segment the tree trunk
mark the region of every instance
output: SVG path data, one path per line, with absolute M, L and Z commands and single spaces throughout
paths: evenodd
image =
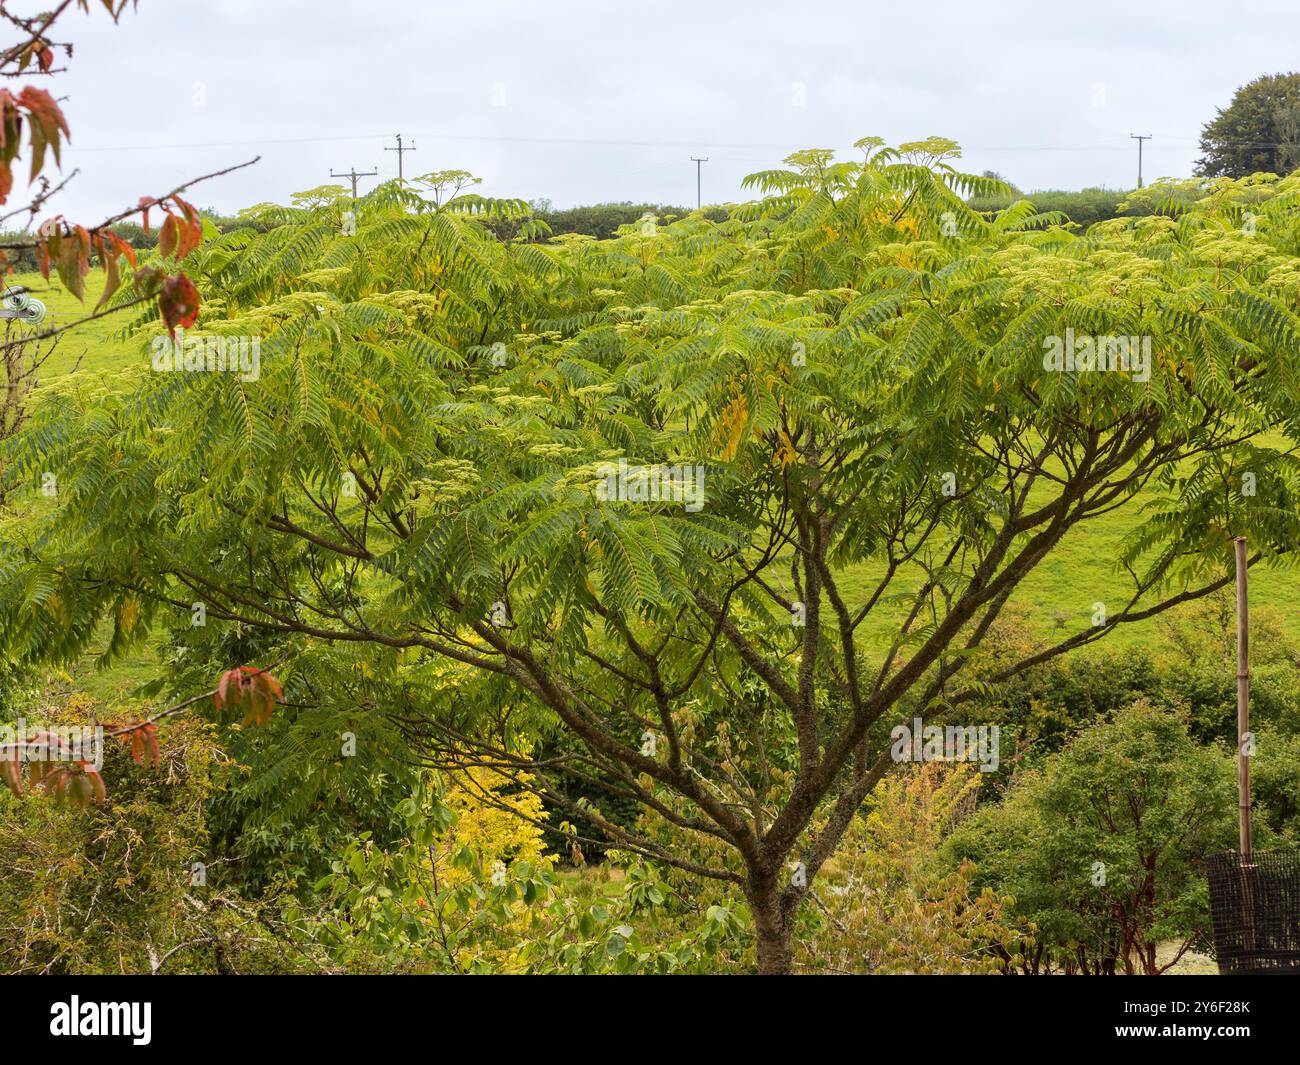
M 780 928 L 771 929 L 760 926 L 757 929 L 757 958 L 759 975 L 790 975 L 792 971 L 793 954 L 791 930 Z
M 788 975 L 792 973 L 793 953 L 793 914 L 787 919 L 781 903 L 781 893 L 774 878 L 763 878 L 748 885 L 745 892 L 753 915 L 756 936 L 757 970 L 759 975 Z

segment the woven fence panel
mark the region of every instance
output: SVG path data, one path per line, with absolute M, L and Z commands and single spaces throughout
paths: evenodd
M 1300 854 L 1284 852 L 1254 853 L 1250 864 L 1244 863 L 1239 852 L 1231 851 L 1212 856 L 1208 864 L 1209 893 L 1217 959 L 1221 973 L 1300 974 Z

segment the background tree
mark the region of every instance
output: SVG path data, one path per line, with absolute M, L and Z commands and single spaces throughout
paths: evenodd
M 1033 922 L 1035 943 L 1023 952 L 1029 965 L 1099 974 L 1163 973 L 1210 932 L 1208 898 L 1202 863 L 1205 855 L 1232 845 L 1235 838 L 1235 795 L 1232 751 L 1198 746 L 1181 716 L 1138 702 L 1109 721 L 1087 728 L 1040 769 L 1023 774 L 1003 801 L 980 810 L 945 844 L 953 863 L 975 862 L 975 885 L 1016 897 L 1017 911 Z M 1168 958 L 1157 957 L 1157 945 L 1172 938 L 1176 945 Z
M 1262 172 L 1283 175 L 1290 173 L 1300 161 L 1300 125 L 1297 120 L 1297 110 L 1300 106 L 1300 73 L 1263 75 L 1239 88 L 1227 108 L 1218 110 L 1216 117 L 1203 127 L 1200 145 L 1203 154 L 1197 165 L 1196 173 L 1209 177 L 1239 178 Z

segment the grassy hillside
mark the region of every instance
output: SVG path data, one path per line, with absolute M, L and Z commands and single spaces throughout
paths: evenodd
M 129 320 L 129 312 L 83 323 L 61 337 L 58 346 L 43 369 L 42 380 L 48 381 L 73 372 L 111 375 L 128 367 L 142 365 L 147 357 L 146 348 L 139 338 L 125 339 L 122 334 L 124 324 Z M 91 654 L 71 671 L 70 683 L 102 703 L 110 704 L 122 698 L 138 685 L 154 676 L 156 656 L 148 649 L 142 648 L 105 669 L 98 669 Z M 23 286 L 47 305 L 47 316 L 42 327 L 75 322 L 93 313 L 102 276 L 92 274 L 86 302 L 82 303 L 55 283 L 48 282 L 38 273 L 23 273 L 10 278 L 10 284 Z M 107 630 L 100 648 L 108 643 Z

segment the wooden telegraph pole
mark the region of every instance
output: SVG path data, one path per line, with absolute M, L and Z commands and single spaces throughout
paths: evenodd
M 416 150 L 413 144 L 409 146 L 404 146 L 402 137 L 399 133 L 396 137 L 397 144 L 396 148 L 385 147 L 384 151 L 395 151 L 397 154 L 399 173 L 399 180 L 404 180 L 403 165 L 403 156 L 405 152 L 411 152 Z
M 1143 188 L 1142 155 L 1143 142 L 1147 139 L 1152 139 L 1152 135 L 1130 135 L 1130 139 L 1134 139 L 1138 141 L 1139 149 L 1137 189 Z
M 701 205 L 701 167 L 703 162 L 709 161 L 707 157 L 691 157 L 691 160 L 697 162 L 697 211 Z
M 336 173 L 331 167 L 330 174 L 331 177 L 341 177 L 350 178 L 352 187 L 352 198 L 355 202 L 357 198 L 357 182 L 360 177 L 373 176 L 377 176 L 377 171 L 373 170 L 368 172 L 357 172 L 354 167 L 348 172 Z

